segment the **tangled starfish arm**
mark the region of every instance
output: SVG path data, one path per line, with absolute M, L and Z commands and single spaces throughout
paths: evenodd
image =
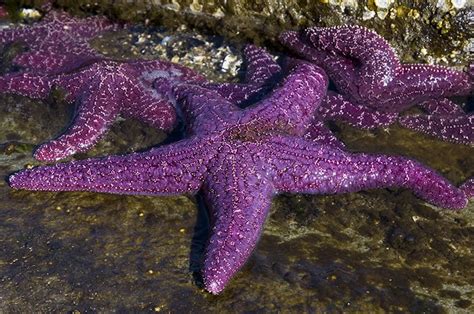
M 344 27 L 322 28 L 315 27 L 298 32 L 285 32 L 280 35 L 280 41 L 286 46 L 301 57 L 324 68 L 344 100 L 330 99 L 319 109 L 326 120 L 341 119 L 357 127 L 370 128 L 386 125 L 395 120 L 396 114 L 410 107 L 422 103 L 421 107 L 430 112 L 430 116 L 421 115 L 401 117 L 399 121 L 403 126 L 432 135 L 444 140 L 462 144 L 471 145 L 474 125 L 471 117 L 463 112 L 457 105 L 448 102 L 445 97 L 469 95 L 473 91 L 472 66 L 469 73 L 454 70 L 446 67 L 433 65 L 411 64 L 402 65 L 387 42 L 381 37 L 369 30 L 358 26 L 342 26 Z M 349 101 L 351 105 L 344 105 Z M 428 109 L 426 102 L 430 103 Z
M 433 136 L 449 142 L 458 143 L 468 145 L 474 145 L 474 114 L 465 112 L 460 106 L 446 98 L 438 100 L 431 100 L 423 102 L 418 106 L 427 114 L 413 114 L 401 116 L 398 121 L 404 127 Z
M 453 115 L 453 116 L 465 114 L 464 110 L 457 104 L 453 102 L 447 98 L 441 99 L 431 99 L 426 101 L 419 104 L 418 107 L 429 114 L 436 115 Z
M 338 91 L 349 100 L 379 110 L 390 112 L 400 112 L 409 107 L 420 103 L 426 100 L 459 95 L 466 95 L 472 92 L 473 82 L 470 73 L 458 71 L 442 66 L 418 64 L 400 64 L 392 49 L 385 40 L 371 31 L 360 27 L 350 27 L 346 26 L 333 28 L 309 28 L 299 33 L 291 31 L 282 33 L 279 38 L 284 45 L 303 58 L 322 67 L 334 83 Z M 351 44 L 356 39 L 368 41 Z M 364 51 L 373 51 L 373 54 L 365 54 Z M 386 68 L 386 72 L 380 73 L 382 68 Z M 358 36 L 361 32 L 365 36 Z M 371 39 L 377 36 L 377 40 Z M 383 39 L 383 43 L 377 42 Z
M 247 45 L 244 49 L 244 60 L 247 65 L 246 70 L 245 77 L 242 83 L 207 83 L 202 85 L 216 91 L 232 103 L 239 105 L 260 96 L 269 90 L 281 74 L 281 68 L 273 58 L 265 49 L 252 45 Z
M 399 74 L 384 92 L 377 94 L 373 94 L 366 100 L 377 104 L 378 109 L 390 112 L 400 112 L 414 105 L 417 105 L 428 100 L 441 100 L 446 97 L 457 96 L 466 96 L 473 92 L 473 81 L 470 76 L 466 72 L 454 70 L 444 66 L 417 64 L 408 64 L 402 66 Z
M 350 102 L 342 96 L 330 91 L 323 101 L 315 114 L 313 121 L 304 135 L 305 138 L 333 145 L 337 147 L 344 147 L 343 143 L 336 138 L 325 124 L 325 121 L 334 120 L 341 120 L 356 127 L 365 128 L 375 128 L 389 125 L 395 121 L 398 115 L 380 112 L 361 105 L 354 104 Z M 232 103 L 237 104 L 241 104 L 249 99 L 253 99 L 257 96 L 266 91 L 267 86 L 276 85 L 275 80 L 282 76 L 283 70 L 264 49 L 249 45 L 244 51 L 244 57 L 248 65 L 245 79 L 243 83 L 229 83 L 217 84 L 211 83 L 204 86 L 216 91 Z M 306 62 L 304 61 L 292 58 L 286 58 L 285 63 L 285 73 Z
M 474 114 L 452 115 L 435 115 L 418 114 L 414 115 L 403 116 L 398 119 L 401 125 L 407 128 L 433 136 L 449 142 L 458 143 L 468 145 L 474 145 Z
M 333 27 L 311 27 L 304 30 L 304 35 L 308 42 L 312 44 L 316 49 L 320 49 L 344 56 L 348 58 L 357 60 L 359 65 L 357 71 L 359 82 L 360 85 L 371 86 L 371 88 L 380 90 L 386 87 L 398 73 L 400 64 L 395 52 L 390 45 L 384 38 L 373 31 L 367 28 L 356 25 L 344 25 Z
M 363 129 L 371 129 L 379 127 L 386 127 L 392 124 L 397 120 L 398 114 L 396 113 L 386 113 L 368 108 L 368 107 L 352 103 L 339 94 L 332 92 L 328 92 L 328 93 L 318 110 L 318 114 L 324 121 L 337 120 L 347 123 L 352 126 Z

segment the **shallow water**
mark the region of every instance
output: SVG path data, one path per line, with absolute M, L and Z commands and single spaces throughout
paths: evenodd
M 260 241 L 252 257 L 220 296 L 213 296 L 198 288 L 188 270 L 190 246 L 196 215 L 196 203 L 193 197 L 155 197 L 110 195 L 91 193 L 54 193 L 14 191 L 2 179 L 0 188 L 0 312 L 8 312 L 204 312 L 408 312 L 473 312 L 474 293 L 474 202 L 461 212 L 451 212 L 428 205 L 405 190 L 387 189 L 332 196 L 282 195 L 274 199 L 271 213 Z M 35 146 L 59 133 L 67 123 L 73 110 L 56 96 L 46 102 L 10 95 L 0 95 L 0 176 L 4 177 L 28 164 L 38 164 L 30 157 Z M 474 148 L 442 142 L 395 126 L 370 132 L 357 130 L 341 124 L 331 126 L 352 151 L 377 152 L 410 156 L 436 169 L 456 185 L 474 174 Z M 163 56 L 152 37 L 139 46 L 136 39 L 146 30 L 138 28 L 130 32 L 107 37 L 97 41 L 97 46 L 115 57 L 135 55 L 173 57 L 180 54 L 179 61 L 193 66 L 216 79 L 228 79 L 236 74 L 239 48 L 219 39 L 220 45 L 205 45 L 218 39 L 211 37 L 199 37 L 204 44 L 192 40 L 199 34 L 182 32 L 171 34 L 176 40 L 171 49 L 164 49 Z M 160 143 L 167 135 L 132 121 L 119 121 L 101 143 L 92 151 L 77 158 L 141 150 Z M 219 67 L 225 56 L 236 55 L 229 72 L 223 74 Z

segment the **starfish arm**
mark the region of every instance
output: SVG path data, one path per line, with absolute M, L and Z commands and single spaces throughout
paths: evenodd
M 56 164 L 49 166 L 42 166 L 18 172 L 9 177 L 9 183 L 12 188 L 19 189 L 45 191 L 88 191 L 119 194 L 140 195 L 172 195 L 184 193 L 196 193 L 200 187 L 208 158 L 203 152 L 202 147 L 205 143 L 201 140 L 189 139 L 143 153 L 136 153 L 123 156 L 111 156 L 104 158 L 95 158 Z
M 441 99 L 431 99 L 423 102 L 418 105 L 420 107 L 429 114 L 438 115 L 464 115 L 465 113 L 463 109 L 457 104 L 446 98 Z
M 203 277 L 206 290 L 214 294 L 220 293 L 234 275 L 245 263 L 255 247 L 260 235 L 271 205 L 271 201 L 274 191 L 271 183 L 266 177 L 265 171 L 260 168 L 256 159 L 257 152 L 252 153 L 252 148 L 248 147 L 244 159 L 239 154 L 238 158 L 224 160 L 215 160 L 217 167 L 212 167 L 212 161 L 210 165 L 211 170 L 206 179 L 203 188 L 205 199 L 210 211 L 212 229 L 204 260 L 203 271 Z
M 464 191 L 464 192 L 468 198 L 474 198 L 474 178 L 470 178 L 460 186 L 460 189 Z
M 47 98 L 55 82 L 55 78 L 45 75 L 38 75 L 30 73 L 10 73 L 4 75 L 0 77 L 0 92 L 12 93 L 37 99 L 43 99 Z
M 432 115 L 420 114 L 403 116 L 399 118 L 399 123 L 403 126 L 407 128 L 433 136 L 449 142 L 468 145 L 474 145 L 474 115 L 464 113 L 461 115 Z
M 358 81 L 355 65 L 354 65 L 352 60 L 343 56 L 329 54 L 328 52 L 320 50 L 314 48 L 305 41 L 299 33 L 291 31 L 281 33 L 279 39 L 281 43 L 302 58 L 323 68 L 334 84 L 339 92 L 345 95 L 349 95 L 356 100 L 360 100 Z M 287 62 L 286 70 L 301 62 L 301 60 L 290 58 Z
M 206 83 L 202 85 L 208 88 L 216 91 L 222 96 L 232 103 L 239 105 L 257 99 L 269 89 L 274 83 L 277 77 L 281 72 L 281 68 L 268 52 L 261 48 L 251 45 L 247 45 L 244 49 L 244 59 L 247 66 L 245 76 L 244 83 Z
M 107 87 L 113 85 L 110 78 L 100 82 L 97 88 L 89 91 L 78 106 L 78 110 L 74 119 L 71 125 L 61 136 L 42 145 L 34 152 L 34 157 L 39 160 L 48 161 L 56 161 L 64 158 L 79 152 L 84 152 L 97 143 L 102 135 L 106 132 L 119 114 L 119 105 L 120 99 L 115 92 Z
M 360 80 L 359 84 L 362 93 L 381 93 L 395 77 L 399 70 L 400 65 L 395 53 L 389 43 L 382 37 L 373 31 L 364 27 L 353 25 L 343 25 L 345 26 L 327 27 L 328 28 L 315 27 L 307 28 L 304 32 L 306 39 L 316 48 L 321 49 L 353 59 L 357 59 L 359 64 L 358 75 Z
M 404 157 L 394 156 L 362 154 L 353 154 L 325 146 L 315 144 L 298 138 L 283 137 L 274 141 L 272 146 L 266 150 L 275 167 L 277 175 L 274 180 L 275 187 L 279 192 L 302 193 L 316 193 L 327 194 L 353 192 L 368 189 L 391 187 L 399 187 L 411 189 L 417 196 L 430 203 L 445 208 L 459 209 L 467 206 L 467 198 L 464 191 L 455 187 L 437 173 L 417 162 Z
M 143 122 L 148 124 L 152 127 L 166 131 L 171 131 L 176 124 L 176 112 L 175 108 L 171 102 L 160 95 L 155 95 L 152 91 L 146 90 L 138 90 L 134 93 L 137 97 L 132 97 L 128 96 L 125 104 L 125 107 L 121 112 L 128 116 L 134 117 Z
M 279 36 L 279 40 L 282 45 L 286 47 L 296 54 L 300 57 L 313 63 L 319 66 L 323 66 L 324 60 L 326 56 L 326 53 L 320 50 L 315 49 L 304 40 L 299 32 L 293 31 L 282 32 Z
M 98 60 L 100 58 L 93 54 L 86 54 L 64 53 L 57 51 L 35 50 L 37 51 L 26 52 L 16 57 L 12 62 L 15 64 L 30 71 L 35 71 L 43 73 L 53 74 L 70 71 L 80 66 L 85 63 Z
M 325 95 L 328 84 L 328 80 L 326 75 L 322 69 L 309 63 L 301 63 L 294 68 L 286 78 L 281 87 L 276 89 L 269 97 L 244 111 L 244 114 L 241 122 L 246 123 L 262 125 L 272 128 L 282 128 L 292 133 L 302 135 L 312 121 L 313 116 Z
M 256 85 L 243 83 L 208 83 L 201 85 L 217 92 L 228 101 L 234 104 L 239 105 L 251 100 L 255 97 L 260 96 L 266 88 L 263 86 Z
M 350 102 L 342 95 L 334 93 L 328 93 L 318 110 L 318 114 L 325 120 L 339 120 L 345 122 L 354 127 L 365 129 L 371 129 L 379 127 L 385 127 L 395 122 L 398 116 L 398 113 L 387 113 L 371 109 L 365 106 Z
M 324 145 L 328 145 L 337 148 L 344 148 L 345 146 L 343 142 L 339 140 L 325 124 L 323 118 L 316 116 L 304 135 L 303 134 L 303 138 L 307 139 L 319 144 Z
M 263 86 L 261 85 L 269 84 L 269 80 L 280 74 L 281 68 L 278 64 L 266 50 L 253 45 L 247 45 L 244 49 L 244 58 L 247 65 L 246 73 L 244 83 L 258 85 Z
M 240 109 L 235 105 L 228 101 L 217 92 L 198 85 L 184 84 L 174 86 L 173 91 L 184 115 L 185 120 L 191 133 L 206 133 L 214 131 L 228 124 L 230 116 L 237 120 L 236 115 L 240 113 Z
M 472 81 L 467 73 L 450 69 L 446 67 L 429 65 L 413 64 L 411 65 L 404 65 L 401 72 L 397 78 L 386 92 L 375 100 L 375 105 L 382 110 L 393 111 L 399 112 L 415 104 L 429 99 L 468 95 L 473 91 Z

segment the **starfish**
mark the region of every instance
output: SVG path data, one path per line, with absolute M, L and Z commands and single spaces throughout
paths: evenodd
M 470 74 L 440 66 L 417 64 L 401 64 L 394 51 L 385 39 L 369 29 L 358 26 L 340 26 L 324 28 L 314 27 L 306 29 L 299 33 L 292 31 L 280 34 L 280 41 L 301 57 L 324 68 L 328 75 L 345 99 L 357 105 L 387 113 L 399 113 L 412 106 L 430 100 L 436 100 L 443 102 L 445 97 L 460 95 L 467 95 L 472 92 L 472 79 Z M 472 119 L 462 113 L 459 118 L 451 120 L 446 117 L 441 121 L 434 123 L 431 118 L 431 128 L 424 127 L 425 132 L 430 133 L 443 139 L 447 139 L 445 129 L 447 123 L 451 122 L 456 126 L 451 128 L 449 140 L 460 143 L 474 144 L 474 137 L 466 138 L 466 134 L 472 134 Z M 405 126 L 415 128 L 411 123 L 402 122 Z
M 69 71 L 85 63 L 89 63 L 93 60 L 100 59 L 104 57 L 96 51 L 90 45 L 88 41 L 107 31 L 117 30 L 124 27 L 118 24 L 112 23 L 105 17 L 90 17 L 82 19 L 74 17 L 63 11 L 52 10 L 49 2 L 42 9 L 48 11 L 41 21 L 36 23 L 31 26 L 20 26 L 10 29 L 5 29 L 0 32 L 0 44 L 7 45 L 14 43 L 20 43 L 29 50 L 20 54 L 13 59 L 13 64 L 21 68 L 21 72 L 30 72 L 48 74 L 57 74 L 65 71 Z
M 456 104 L 445 98 L 440 100 L 431 100 L 423 102 L 418 106 L 428 113 L 426 114 L 406 115 L 399 118 L 399 123 L 405 127 L 430 135 L 435 136 L 446 141 L 470 145 L 474 144 L 474 113 L 466 113 Z
M 231 102 L 237 105 L 242 106 L 254 102 L 269 92 L 281 78 L 282 74 L 282 70 L 280 66 L 265 49 L 250 44 L 245 46 L 243 53 L 244 64 L 246 64 L 246 69 L 244 78 L 242 83 L 211 83 L 207 82 L 201 85 L 217 92 Z
M 284 74 L 300 64 L 304 63 L 304 61 L 292 58 L 286 58 L 284 65 L 285 71 L 279 65 L 265 49 L 257 47 L 253 45 L 247 45 L 244 50 L 244 60 L 247 65 L 247 69 L 244 79 L 242 83 L 206 83 L 202 85 L 214 90 L 229 101 L 237 105 L 244 106 L 253 100 L 258 99 L 264 95 L 281 80 Z M 342 148 L 344 145 L 325 125 L 328 121 L 332 121 L 336 120 L 343 121 L 352 126 L 365 129 L 372 129 L 378 127 L 384 127 L 389 125 L 396 121 L 398 114 L 392 113 L 385 113 L 360 105 L 355 104 L 346 99 L 341 95 L 334 92 L 328 92 L 315 114 L 313 121 L 306 132 L 303 136 L 305 138 L 332 145 Z
M 301 138 L 313 119 L 314 112 L 324 97 L 328 83 L 326 75 L 319 67 L 303 62 L 291 70 L 281 86 L 259 102 L 243 110 L 225 99 L 216 92 L 198 85 L 178 84 L 172 88 L 182 109 L 187 127 L 187 137 L 181 141 L 153 149 L 147 152 L 82 160 L 24 170 L 10 176 L 9 181 L 11 188 L 50 191 L 89 191 L 124 194 L 160 195 L 193 194 L 201 192 L 210 210 L 212 229 L 206 250 L 203 271 L 205 289 L 214 294 L 219 294 L 249 257 L 257 242 L 270 207 L 272 196 L 278 193 L 304 193 L 323 194 L 342 193 L 382 187 L 402 187 L 412 189 L 418 196 L 435 205 L 450 208 L 463 208 L 467 203 L 465 192 L 453 186 L 435 172 L 412 160 L 402 157 L 349 153 L 338 148 Z
M 198 82 L 204 80 L 201 76 L 188 68 L 169 62 L 159 60 L 149 61 L 128 61 L 122 62 L 110 60 L 103 60 L 87 64 L 72 71 L 59 74 L 10 73 L 0 78 L 0 91 L 13 93 L 39 99 L 46 99 L 53 88 L 65 89 L 66 95 L 66 101 L 70 103 L 76 101 L 78 105 L 77 113 L 71 126 L 58 138 L 42 145 L 36 150 L 34 157 L 39 160 L 48 161 L 55 161 L 77 153 L 85 151 L 97 143 L 102 135 L 105 134 L 119 114 L 135 118 L 156 128 L 169 131 L 174 127 L 176 119 L 175 108 L 165 95 L 158 93 L 152 88 L 154 80 L 158 77 L 165 77 L 173 82 L 192 81 Z

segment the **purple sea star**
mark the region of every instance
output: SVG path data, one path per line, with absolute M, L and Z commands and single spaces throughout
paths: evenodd
M 247 71 L 243 83 L 208 83 L 203 85 L 218 92 L 222 96 L 232 103 L 239 105 L 247 103 L 249 99 L 254 99 L 260 97 L 277 84 L 284 74 L 305 61 L 289 58 L 285 59 L 285 70 L 283 70 L 267 51 L 252 45 L 248 45 L 244 50 L 244 59 L 247 64 Z M 347 100 L 341 95 L 334 92 L 329 92 L 326 96 L 317 110 L 313 121 L 304 135 L 304 138 L 315 140 L 319 142 L 333 145 L 341 148 L 345 146 L 325 125 L 326 122 L 336 120 L 343 121 L 355 127 L 366 129 L 370 129 L 378 127 L 384 127 L 389 125 L 396 121 L 398 114 L 392 113 L 383 113 L 365 106 L 355 104 Z
M 438 101 L 436 100 L 426 101 L 419 105 L 427 114 L 406 115 L 399 118 L 399 123 L 408 128 L 434 136 L 436 136 L 446 141 L 470 145 L 474 145 L 474 113 L 466 113 L 456 104 L 445 98 Z
M 312 121 L 314 112 L 325 95 L 327 84 L 325 72 L 313 65 L 304 63 L 295 67 L 286 78 L 283 84 L 262 101 L 243 110 L 226 100 L 216 92 L 197 85 L 181 84 L 173 88 L 183 112 L 188 128 L 188 138 L 176 143 L 153 149 L 148 152 L 83 160 L 24 170 L 9 177 L 9 184 L 16 189 L 59 191 L 73 191 L 77 190 L 126 194 L 165 195 L 202 192 L 211 213 L 212 233 L 206 251 L 203 272 L 205 286 L 208 291 L 215 294 L 220 293 L 232 277 L 245 262 L 256 245 L 270 207 L 272 196 L 279 192 L 324 194 L 349 192 L 381 187 L 403 187 L 411 189 L 420 197 L 436 205 L 449 208 L 463 208 L 467 203 L 466 195 L 433 171 L 410 159 L 380 155 L 353 154 L 334 147 L 303 139 L 302 136 Z
M 446 97 L 457 95 L 467 95 L 472 92 L 472 79 L 469 74 L 440 66 L 417 64 L 401 64 L 387 41 L 371 30 L 358 26 L 339 26 L 325 28 L 313 27 L 300 32 L 285 32 L 280 35 L 280 41 L 301 57 L 324 68 L 328 75 L 344 98 L 356 105 L 373 109 L 388 113 L 399 113 L 411 106 L 416 105 L 424 101 L 435 99 L 441 101 Z M 472 134 L 472 119 L 468 117 L 460 117 L 450 121 L 455 123 L 449 132 L 445 131 L 447 119 L 441 119 L 425 118 L 425 127 L 418 129 L 444 139 L 460 143 L 474 144 L 474 139 L 472 135 L 466 139 L 466 134 Z M 401 123 L 408 127 L 415 127 L 407 121 L 414 118 L 408 118 Z
M 90 45 L 88 41 L 107 31 L 119 30 L 123 26 L 110 22 L 106 17 L 90 17 L 81 19 L 74 17 L 63 11 L 51 10 L 49 4 L 44 7 L 49 12 L 43 17 L 41 21 L 36 23 L 31 26 L 20 26 L 10 29 L 0 31 L 0 44 L 7 45 L 13 43 L 22 43 L 29 50 L 20 54 L 14 58 L 13 64 L 21 67 L 21 72 L 30 72 L 46 74 L 58 74 L 62 72 L 69 71 L 85 63 L 89 63 L 93 60 L 104 57 L 96 51 Z
M 97 143 L 101 136 L 105 134 L 119 114 L 136 118 L 154 127 L 168 131 L 174 127 L 176 118 L 175 109 L 167 97 L 157 92 L 152 88 L 154 80 L 158 77 L 163 77 L 176 82 L 192 81 L 199 82 L 203 81 L 203 77 L 188 68 L 168 62 L 159 60 L 149 61 L 127 61 L 123 62 L 108 60 L 102 60 L 79 68 L 71 72 L 56 75 L 24 73 L 10 73 L 0 78 L 0 91 L 14 93 L 34 98 L 45 99 L 53 88 L 59 88 L 66 91 L 66 101 L 71 102 L 78 101 L 78 109 L 72 125 L 58 138 L 40 146 L 35 152 L 34 157 L 39 160 L 54 161 L 88 149 Z
M 242 83 L 206 83 L 202 85 L 217 92 L 229 101 L 237 105 L 243 105 L 248 102 L 251 102 L 263 96 L 276 85 L 282 74 L 282 70 L 278 63 L 273 58 L 265 49 L 252 45 L 246 45 L 243 51 L 244 55 L 244 62 L 246 65 L 246 72 Z

